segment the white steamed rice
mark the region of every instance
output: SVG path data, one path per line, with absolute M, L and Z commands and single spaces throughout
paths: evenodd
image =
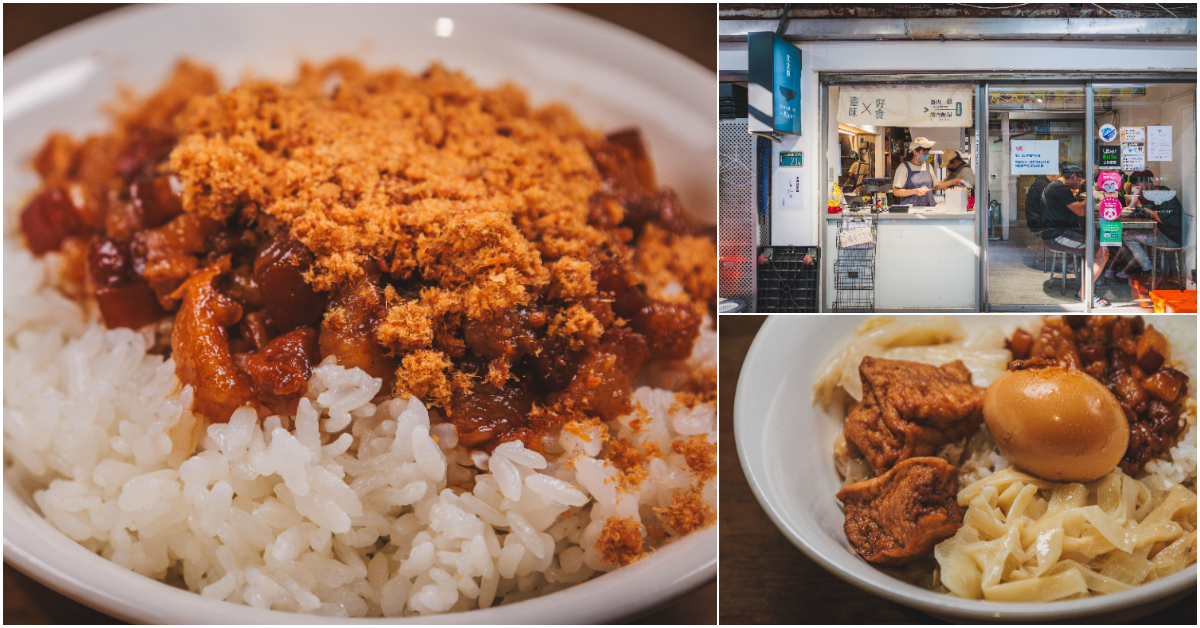
M 18 483 L 35 487 L 34 502 L 49 522 L 75 541 L 126 568 L 216 599 L 273 609 L 352 617 L 420 615 L 508 604 L 559 590 L 615 567 L 603 562 L 597 541 L 608 517 L 626 517 L 665 528 L 653 508 L 670 506 L 678 490 L 702 483 L 701 496 L 716 505 L 715 481 L 702 482 L 670 443 L 698 435 L 717 442 L 715 403 L 681 406 L 671 391 L 641 387 L 633 395 L 641 410 L 609 424 L 610 434 L 643 445 L 653 441 L 667 456 L 649 459 L 646 479 L 635 490 L 618 489 L 613 465 L 602 459 L 602 442 L 594 429 L 589 440 L 567 430 L 550 442 L 545 456 L 515 443 L 502 444 L 490 455 L 459 448 L 453 424 L 443 423 L 418 400 L 376 399 L 381 381 L 328 360 L 316 368 L 296 416 L 258 421 L 253 410 L 238 410 L 227 424 L 204 425 L 191 411 L 192 389 L 177 381 L 173 361 L 147 352 L 155 340 L 151 331 L 107 330 L 82 308 L 50 287 L 53 261 L 38 260 L 11 238 L 5 244 L 4 472 Z M 707 320 L 691 360 L 682 367 L 693 372 L 716 367 L 716 336 Z

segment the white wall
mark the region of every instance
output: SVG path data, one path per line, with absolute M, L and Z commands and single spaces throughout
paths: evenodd
M 1017 71 L 1194 70 L 1198 67 L 1196 44 L 1133 42 L 934 42 L 856 41 L 852 42 L 801 42 L 796 45 L 802 52 L 801 85 L 801 111 L 802 135 L 788 139 L 785 144 L 776 144 L 776 150 L 804 151 L 803 189 L 811 201 L 804 210 L 775 213 L 772 217 L 772 242 L 777 245 L 816 245 L 819 235 L 818 226 L 822 213 L 820 202 L 824 177 L 818 173 L 818 142 L 820 118 L 818 72 L 861 71 L 897 72 L 946 71 L 963 72 L 1009 70 Z M 746 71 L 747 64 L 745 42 L 724 42 L 719 45 L 719 71 Z

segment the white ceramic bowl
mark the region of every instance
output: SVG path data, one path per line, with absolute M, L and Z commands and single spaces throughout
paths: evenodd
M 712 74 L 677 53 L 607 23 L 556 7 L 481 5 L 190 5 L 123 9 L 63 30 L 6 56 L 4 64 L 4 197 L 6 221 L 12 221 L 15 206 L 38 185 L 26 163 L 51 129 L 62 129 L 76 135 L 104 131 L 108 124 L 99 107 L 115 99 L 117 85 L 128 85 L 143 94 L 159 86 L 178 57 L 187 56 L 216 68 L 226 88 L 246 72 L 284 80 L 294 75 L 299 59 L 323 60 L 338 54 L 356 55 L 372 67 L 396 65 L 418 72 L 434 60 L 465 71 L 483 86 L 510 80 L 527 89 L 536 104 L 558 99 L 570 105 L 586 123 L 608 131 L 635 124 L 643 130 L 661 182 L 677 189 L 687 207 L 701 219 L 716 222 L 716 186 L 704 156 L 717 154 L 716 84 Z M 53 589 L 122 620 L 141 623 L 330 623 L 328 618 L 269 611 L 209 600 L 133 573 L 87 551 L 45 522 L 32 506 L 29 489 L 7 472 L 4 487 L 4 560 Z M 643 615 L 707 585 L 717 577 L 717 531 L 714 527 L 686 537 L 639 562 L 561 592 L 509 606 L 418 619 L 426 623 L 601 623 Z M 434 31 L 441 18 L 453 21 L 450 37 L 439 37 Z
M 935 593 L 901 581 L 867 563 L 853 552 L 843 530 L 844 514 L 834 496 L 841 484 L 832 459 L 833 442 L 842 431 L 843 417 L 812 406 L 811 383 L 822 365 L 853 333 L 864 317 L 840 315 L 771 316 L 759 331 L 743 363 L 734 403 L 734 428 L 738 456 L 754 494 L 774 523 L 794 545 L 832 574 L 872 594 L 946 619 L 971 621 L 1046 622 L 1093 616 L 1104 623 L 1128 620 L 1158 610 L 1186 594 L 1191 594 L 1196 584 L 1196 566 L 1165 578 L 1124 592 L 1085 599 L 1036 604 L 967 600 Z M 1007 332 L 1030 316 L 989 315 L 960 317 L 968 333 L 996 324 Z M 1197 326 L 1195 316 L 1148 317 L 1148 321 L 1161 325 Z M 1195 373 L 1195 348 L 1193 344 L 1191 363 Z

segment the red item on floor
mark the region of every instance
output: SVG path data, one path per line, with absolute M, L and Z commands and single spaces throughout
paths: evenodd
M 1150 293 L 1152 287 L 1151 274 L 1129 274 L 1128 281 L 1134 300 L 1149 301 Z M 1154 290 L 1180 290 L 1184 287 L 1181 276 L 1176 274 L 1168 274 L 1164 275 L 1158 275 L 1153 284 Z
M 1156 290 L 1149 293 L 1155 313 L 1197 313 L 1197 291 L 1164 290 Z

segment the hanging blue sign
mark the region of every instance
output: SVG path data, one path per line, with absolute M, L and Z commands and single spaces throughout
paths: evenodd
M 748 33 L 749 71 L 749 117 L 748 130 L 752 133 L 762 134 L 778 141 L 778 133 L 800 134 L 800 101 L 801 89 L 800 82 L 801 54 L 799 49 L 771 32 Z

